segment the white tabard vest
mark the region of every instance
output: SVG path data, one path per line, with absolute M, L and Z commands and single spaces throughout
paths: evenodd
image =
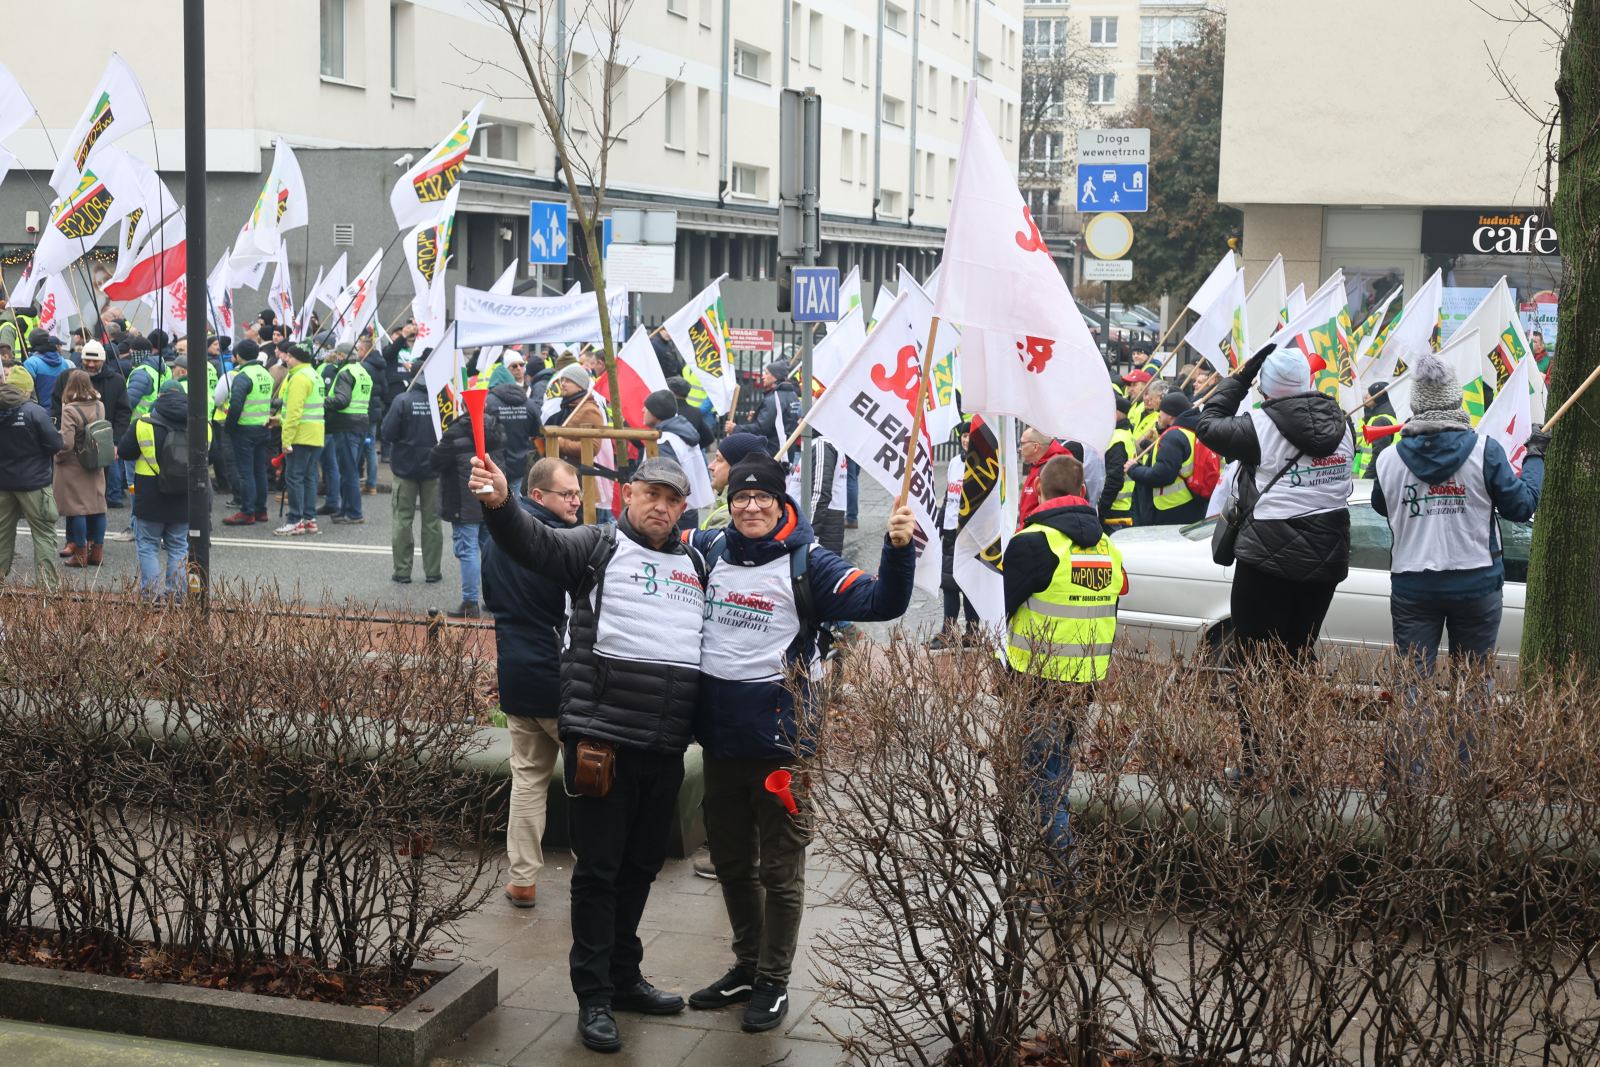
M 1267 413 L 1260 409 L 1253 409 L 1250 414 L 1259 444 L 1261 461 L 1255 472 L 1255 487 L 1259 495 L 1276 478 L 1270 492 L 1260 495 L 1253 516 L 1260 520 L 1282 520 L 1319 514 L 1347 507 L 1353 484 L 1354 440 L 1347 424 L 1336 452 L 1326 457 L 1300 456 L 1286 474 L 1278 476 L 1299 451 L 1276 427 Z
M 774 681 L 783 677 L 785 653 L 799 633 L 800 621 L 794 600 L 790 557 L 786 554 L 766 564 L 754 567 L 740 566 L 721 558 L 711 570 L 706 601 L 706 618 L 700 652 L 700 667 L 704 674 L 726 681 Z
M 1432 486 L 1415 475 L 1405 464 L 1396 446 L 1383 450 L 1375 466 L 1387 508 L 1393 539 L 1391 571 L 1398 573 L 1479 569 L 1493 564 L 1492 550 L 1498 543 L 1494 525 L 1494 512 L 1484 473 L 1485 438 L 1479 436 L 1466 462 L 1448 481 Z
M 701 582 L 691 559 L 683 553 L 671 554 L 646 548 L 618 531 L 615 551 L 606 568 L 598 593 L 601 599 L 596 616 L 595 653 L 611 659 L 695 667 L 699 659 L 705 604 Z
M 949 531 L 958 529 L 965 473 L 964 457 L 958 455 L 950 460 L 947 470 L 947 480 L 946 499 L 943 517 L 942 530 Z
M 813 500 L 820 499 L 823 480 L 831 475 L 832 485 L 829 506 L 829 511 L 845 511 L 847 507 L 847 499 L 848 458 L 836 449 L 835 453 L 837 461 L 833 470 L 829 472 L 825 467 L 826 443 L 819 439 L 814 442 L 813 465 Z

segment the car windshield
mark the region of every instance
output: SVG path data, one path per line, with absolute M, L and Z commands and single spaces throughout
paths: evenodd
M 1219 519 L 1214 516 L 1189 524 L 1180 528 L 1181 535 L 1192 541 L 1202 541 L 1211 539 L 1213 528 Z

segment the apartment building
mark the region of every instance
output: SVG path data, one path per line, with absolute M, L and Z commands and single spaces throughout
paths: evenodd
M 921 276 L 932 269 L 943 241 L 966 94 L 972 84 L 1010 158 L 1016 158 L 1023 44 L 1023 0 L 636 0 L 624 29 L 619 62 L 608 68 L 596 27 L 563 22 L 583 5 L 551 1 L 543 28 L 529 14 L 528 39 L 567 54 L 559 89 L 575 150 L 592 158 L 599 139 L 592 105 L 609 91 L 621 138 L 609 154 L 609 202 L 618 207 L 670 207 L 678 211 L 677 290 L 645 298 L 646 318 L 662 316 L 713 276 L 729 274 L 724 290 L 731 316 L 774 314 L 779 90 L 813 85 L 823 96 L 822 262 L 863 269 L 868 295 L 903 262 Z M 238 232 L 270 163 L 270 143 L 281 134 L 296 148 L 310 191 L 311 223 L 290 238 L 291 274 L 332 261 L 342 250 L 356 267 L 395 235 L 387 190 L 411 158 L 437 141 L 481 97 L 487 101 L 459 201 L 450 279 L 486 287 L 509 263 L 526 261 L 529 201 L 565 198 L 554 155 L 495 4 L 486 0 L 291 0 L 274 6 L 244 0 L 214 0 L 206 5 L 208 255 L 215 259 Z M 70 63 L 59 49 L 14 50 L 5 60 L 43 117 L 9 138 L 8 146 L 41 186 L 112 48 L 123 54 L 143 83 L 155 124 L 120 143 L 157 167 L 180 200 L 184 172 L 180 0 L 79 0 Z M 14 172 L 0 189 L 0 253 L 12 278 L 29 244 L 28 213 L 46 208 L 29 176 Z M 583 277 L 575 258 L 564 272 L 546 268 L 546 284 L 564 286 Z M 384 313 L 401 310 L 408 286 L 400 279 L 385 304 Z

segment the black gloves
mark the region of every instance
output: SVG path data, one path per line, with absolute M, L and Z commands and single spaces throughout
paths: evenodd
M 1526 458 L 1543 458 L 1546 450 L 1552 438 L 1550 433 L 1545 431 L 1540 424 L 1536 424 L 1526 443 Z
M 1276 348 L 1276 343 L 1268 343 L 1239 368 L 1235 376 L 1247 384 L 1253 383 L 1268 357 Z

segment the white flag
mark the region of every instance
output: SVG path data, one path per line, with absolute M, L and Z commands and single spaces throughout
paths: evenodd
M 111 299 L 126 300 L 163 287 L 187 269 L 186 228 L 184 214 L 167 187 L 154 170 L 132 156 L 124 156 L 130 171 L 136 175 L 139 189 L 137 205 L 124 217 L 118 244 L 118 258 L 113 276 L 102 288 Z
M 211 327 L 218 335 L 233 338 L 235 323 L 234 305 L 232 295 L 233 280 L 231 276 L 229 264 L 231 250 L 225 250 L 207 279 L 208 317 Z
M 1116 412 L 1106 366 L 1067 286 L 1021 196 L 1012 171 L 978 104 L 975 85 L 970 89 L 934 315 L 962 327 L 962 401 L 969 410 L 1012 414 L 1051 435 L 1099 443 L 1110 439 Z
M 829 328 L 827 334 L 815 344 L 813 351 L 813 398 L 821 395 L 849 360 L 865 342 L 867 335 L 861 305 L 857 303 Z
M 48 276 L 39 287 L 35 303 L 38 310 L 37 328 L 44 330 L 64 344 L 70 343 L 70 317 L 79 311 L 71 290 L 70 281 L 65 273 Z
M 421 300 L 414 299 L 412 303 L 412 317 L 417 330 L 410 346 L 415 354 L 435 347 L 443 337 L 447 324 L 446 274 L 448 261 L 447 257 L 433 273 L 426 296 Z M 480 355 L 479 366 L 488 366 L 493 360 L 486 360 Z
M 1219 374 L 1228 375 L 1249 357 L 1244 333 L 1247 310 L 1247 295 L 1244 287 L 1242 270 L 1236 270 L 1216 292 L 1210 305 L 1203 310 L 1201 317 L 1185 336 L 1184 341 L 1203 357 Z
M 726 275 L 721 275 L 665 321 L 664 328 L 687 364 L 693 368 L 715 411 L 720 414 L 729 413 L 735 382 L 735 370 L 729 358 L 729 346 L 719 286 Z
M 958 357 L 961 335 L 957 327 L 942 325 L 936 335 L 935 352 L 929 363 L 927 390 L 928 398 L 925 419 L 932 439 L 939 444 L 947 442 L 961 419 L 957 398 L 957 384 L 959 380 Z M 925 328 L 932 315 L 933 298 L 902 265 L 899 276 L 899 291 L 912 297 L 911 308 Z
M 1188 309 L 1203 316 L 1212 306 L 1225 289 L 1231 286 L 1238 271 L 1232 250 L 1225 253 L 1186 305 Z
M 341 253 L 333 266 L 323 275 L 319 286 L 309 295 L 331 311 L 336 310 L 336 303 L 347 286 L 347 253 Z
M 481 99 L 463 120 L 437 145 L 401 177 L 391 191 L 390 203 L 398 228 L 403 230 L 437 218 L 440 210 L 458 183 L 465 159 L 476 131 L 483 104 Z
M 1526 454 L 1526 443 L 1531 433 L 1533 418 L 1533 390 L 1531 370 L 1535 368 L 1537 362 L 1530 357 L 1524 357 L 1518 363 L 1482 417 L 1477 428 L 1479 434 L 1500 444 L 1516 473 L 1520 474 Z
M 1003 576 L 1001 568 L 1005 532 L 1016 523 L 1006 524 L 1003 494 L 1008 490 L 1014 499 L 1018 486 L 1014 481 L 1007 483 L 1002 475 L 1001 448 L 992 423 L 975 418 L 966 455 L 960 518 L 953 556 L 953 579 L 971 601 L 985 627 L 997 627 L 1005 625 Z
M 926 341 L 926 319 L 917 315 L 913 305 L 920 295 L 902 291 L 880 317 L 878 326 L 809 412 L 808 423 L 896 498 L 901 493 L 921 368 L 921 353 Z M 942 564 L 937 517 L 945 486 L 933 458 L 934 443 L 925 424 L 915 446 L 908 502 L 918 522 L 918 584 L 934 593 L 938 590 L 939 566 L 924 566 L 924 557 Z
M 497 295 L 512 295 L 519 264 L 514 258 L 487 292 Z M 506 347 L 499 345 L 483 346 L 479 359 L 480 365 L 488 365 L 500 360 Z
M 307 224 L 309 216 L 305 182 L 295 153 L 281 136 L 275 142 L 273 163 L 255 204 L 232 247 L 231 267 L 237 280 L 247 278 L 253 269 L 273 259 L 282 240 L 281 234 Z M 253 288 L 259 285 L 261 272 L 255 269 Z
M 113 142 L 151 122 L 144 95 L 135 76 L 120 55 L 113 53 L 85 111 L 64 143 L 64 150 L 51 176 L 49 185 L 64 198 L 81 186 L 81 179 L 90 166 L 90 159 Z
M 294 320 L 295 309 L 286 243 L 280 239 L 274 261 L 274 277 L 268 296 L 268 306 L 274 311 L 277 321 L 287 329 Z
M 1281 252 L 1271 262 L 1247 293 L 1245 323 L 1246 357 L 1250 356 L 1267 341 L 1283 322 L 1282 316 L 1287 302 L 1285 269 Z
M 1394 346 L 1400 351 L 1430 349 L 1439 326 L 1442 301 L 1442 273 L 1437 269 L 1416 293 L 1405 297 L 1400 318 L 1391 328 L 1384 347 Z M 1386 374 L 1375 374 L 1371 380 L 1380 380 L 1393 374 L 1393 362 L 1389 361 Z M 1379 370 L 1385 370 L 1380 364 Z
M 428 406 L 437 440 L 442 439 L 443 427 L 439 411 L 438 396 L 447 386 L 451 386 L 456 366 L 456 347 L 451 337 L 443 336 L 416 373 L 422 379 L 429 402 Z
M 453 301 L 456 324 L 455 344 L 460 348 L 527 343 L 598 343 L 603 335 L 595 293 L 584 292 L 549 298 L 497 294 L 457 284 Z M 627 290 L 614 286 L 607 292 L 607 308 L 611 321 L 613 337 L 621 337 L 628 304 Z
M 48 221 L 43 227 L 33 254 L 31 274 L 12 293 L 11 304 L 19 306 L 29 303 L 36 288 L 44 278 L 63 270 L 85 254 L 114 229 L 124 216 L 139 204 L 139 176 L 126 153 L 113 147 L 102 147 L 95 155 L 91 165 L 77 177 L 77 184 L 52 204 Z
M 841 283 L 838 296 L 838 308 L 841 322 L 846 314 L 851 310 L 859 307 L 861 303 L 861 279 L 859 266 L 853 266 L 849 273 Z
M 333 321 L 329 327 L 335 330 L 338 340 L 344 343 L 351 343 L 372 323 L 377 311 L 378 281 L 383 253 L 381 248 L 371 258 L 356 278 L 347 285 L 336 301 Z
M 319 266 L 319 271 L 315 281 L 305 295 L 304 303 L 298 317 L 294 322 L 289 336 L 292 341 L 300 341 L 305 339 L 310 330 L 311 320 L 315 312 L 316 295 L 320 290 L 323 279 L 323 269 Z
M 1286 322 L 1291 320 L 1304 310 L 1306 303 L 1306 298 L 1303 283 L 1288 294 L 1285 304 L 1286 317 L 1282 320 Z
M 436 269 L 449 254 L 449 247 L 459 190 L 457 185 L 451 191 L 435 215 L 413 227 L 402 241 L 406 263 L 413 284 L 414 300 L 426 302 L 429 298 Z
M 4 65 L 0 63 L 0 141 L 4 140 L 33 117 L 36 113 L 36 109 L 16 79 Z M 4 173 L 4 168 L 0 168 L 0 178 Z

